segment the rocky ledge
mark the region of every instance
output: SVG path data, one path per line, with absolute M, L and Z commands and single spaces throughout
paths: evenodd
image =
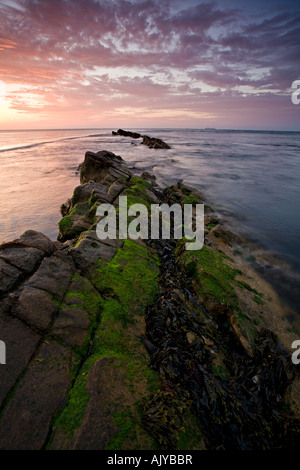
M 171 147 L 161 139 L 153 137 L 150 137 L 146 135 L 142 135 L 139 133 L 119 129 L 118 131 L 112 131 L 112 135 L 119 136 L 117 135 L 128 137 L 132 137 L 130 138 L 137 139 L 142 138 L 142 140 L 141 144 L 145 145 L 152 149 L 170 149 Z
M 63 217 L 59 223 L 59 237 L 56 243 L 36 231 L 27 231 L 17 240 L 0 246 L 0 339 L 6 343 L 7 364 L 0 364 L 0 449 L 187 449 L 296 449 L 299 445 L 299 370 L 292 364 L 290 345 L 296 337 L 291 331 L 277 295 L 240 256 L 244 241 L 226 229 L 209 205 L 205 203 L 205 244 L 200 251 L 185 251 L 183 240 L 100 240 L 96 233 L 98 204 L 111 203 L 117 208 L 119 196 L 127 196 L 128 205 L 138 202 L 148 206 L 153 203 L 197 204 L 205 198 L 192 188 L 179 183 L 162 190 L 150 174 L 133 175 L 121 158 L 107 151 L 95 153 L 87 152 L 81 168 L 80 185 L 61 209 Z

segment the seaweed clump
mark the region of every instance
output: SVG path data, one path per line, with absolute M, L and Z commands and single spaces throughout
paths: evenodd
M 286 402 L 287 391 L 297 372 L 291 361 L 290 355 L 280 343 L 274 333 L 266 328 L 259 328 L 244 311 L 237 292 L 242 288 L 251 296 L 259 294 L 246 283 L 241 281 L 242 272 L 230 265 L 230 258 L 205 246 L 198 252 L 186 252 L 182 250 L 183 241 L 168 240 L 157 240 L 148 242 L 157 252 L 161 260 L 159 281 L 161 293 L 156 303 L 146 309 L 146 331 L 152 367 L 161 375 L 163 391 L 145 405 L 143 423 L 156 437 L 164 449 L 179 449 L 181 426 L 187 414 L 193 415 L 199 431 L 198 444 L 193 448 L 233 450 L 258 450 L 295 448 L 300 444 L 299 420 L 294 416 Z

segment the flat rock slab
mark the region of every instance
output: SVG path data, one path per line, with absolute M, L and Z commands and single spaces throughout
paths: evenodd
M 26 369 L 31 358 L 40 339 L 40 336 L 34 332 L 20 321 L 12 317 L 2 313 L 0 307 L 0 326 L 1 340 L 5 342 L 6 348 L 6 364 L 0 364 L 0 407 L 9 392 L 22 372 Z
M 0 259 L 5 261 L 24 272 L 24 273 L 29 274 L 33 272 L 42 260 L 45 255 L 45 252 L 40 250 L 40 249 L 28 247 L 11 247 L 7 246 L 0 250 Z
M 51 445 L 51 449 L 60 449 L 62 444 L 64 449 L 73 450 L 103 450 L 109 441 L 120 429 L 113 422 L 113 415 L 117 408 L 119 403 L 122 398 L 119 388 L 114 386 L 117 380 L 121 385 L 124 380 L 123 370 L 119 367 L 114 367 L 115 363 L 118 362 L 115 358 L 101 358 L 94 363 L 89 373 L 86 385 L 90 398 L 86 408 L 85 415 L 80 426 L 75 432 L 71 440 L 64 436 L 61 429 L 55 434 Z
M 4 260 L 0 258 L 0 295 L 8 292 L 14 288 L 21 280 L 23 278 L 23 274 L 20 270 L 13 266 L 12 266 Z
M 50 340 L 46 340 L 42 345 L 39 352 L 35 358 L 30 364 L 26 373 L 20 382 L 14 395 L 5 408 L 0 423 L 0 449 L 13 450 L 39 450 L 43 448 L 48 434 L 52 418 L 57 411 L 65 404 L 69 385 L 71 381 L 71 373 L 74 363 L 74 354 L 70 349 Z
M 39 268 L 33 276 L 26 282 L 26 286 L 46 291 L 52 295 L 58 300 L 62 300 L 63 297 L 67 289 L 75 269 L 70 258 L 62 252 L 57 252 L 52 256 L 43 260 Z
M 42 250 L 48 254 L 52 254 L 56 249 L 56 247 L 55 242 L 52 242 L 47 236 L 40 232 L 37 232 L 33 230 L 28 230 L 20 237 L 18 241 L 25 244 L 31 245 L 31 246 L 39 249 Z
M 94 239 L 83 237 L 79 242 L 75 248 L 70 248 L 69 253 L 71 253 L 76 266 L 79 270 L 83 272 L 88 274 L 90 270 L 95 268 L 97 264 L 98 259 L 102 259 L 106 261 L 110 261 L 116 253 L 116 248 L 103 243 L 98 239 Z
M 91 322 L 89 318 L 88 312 L 82 308 L 73 306 L 66 306 L 60 311 L 58 316 L 55 321 L 51 333 L 52 335 L 58 338 L 66 344 L 75 347 L 82 347 L 85 343 L 89 336 L 89 329 Z
M 12 307 L 12 314 L 29 324 L 31 326 L 33 326 L 39 330 L 46 330 L 51 322 L 58 308 L 57 304 L 53 299 L 51 294 L 43 290 L 28 286 L 26 286 L 21 292 L 17 302 Z

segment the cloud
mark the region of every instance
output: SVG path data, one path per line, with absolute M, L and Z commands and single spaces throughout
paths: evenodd
M 242 98 L 248 97 L 253 103 L 272 92 L 273 96 L 285 96 L 292 81 L 298 78 L 300 23 L 300 14 L 298 6 L 291 10 L 291 1 L 287 4 L 280 0 L 271 12 L 265 9 L 261 15 L 258 1 L 252 10 L 241 10 L 236 2 L 214 2 L 138 0 L 15 0 L 0 0 L 0 77 L 7 85 L 7 98 L 11 108 L 18 112 L 39 112 L 50 116 L 76 109 L 80 114 L 101 108 L 109 112 L 109 105 L 113 109 L 151 109 L 156 112 L 166 109 L 187 114 L 188 109 L 194 118 L 199 107 L 209 114 L 209 104 L 216 99 L 232 101 L 237 112 L 237 103 L 243 104 Z

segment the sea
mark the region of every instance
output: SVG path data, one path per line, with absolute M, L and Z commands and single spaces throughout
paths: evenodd
M 170 145 L 172 149 L 154 150 L 140 144 L 141 140 L 111 134 L 118 129 L 77 129 L 0 131 L 0 243 L 17 239 L 27 229 L 39 230 L 55 241 L 58 234 L 58 222 L 61 218 L 60 205 L 73 195 L 74 188 L 79 184 L 78 166 L 83 160 L 86 151 L 108 150 L 122 157 L 137 175 L 144 171 L 154 174 L 162 187 L 181 181 L 198 188 L 205 196 L 207 203 L 213 207 L 229 229 L 247 238 L 251 247 L 248 258 L 267 280 L 273 283 L 281 296 L 300 317 L 300 239 L 300 132 L 173 128 L 137 129 L 126 129 L 162 139 Z

